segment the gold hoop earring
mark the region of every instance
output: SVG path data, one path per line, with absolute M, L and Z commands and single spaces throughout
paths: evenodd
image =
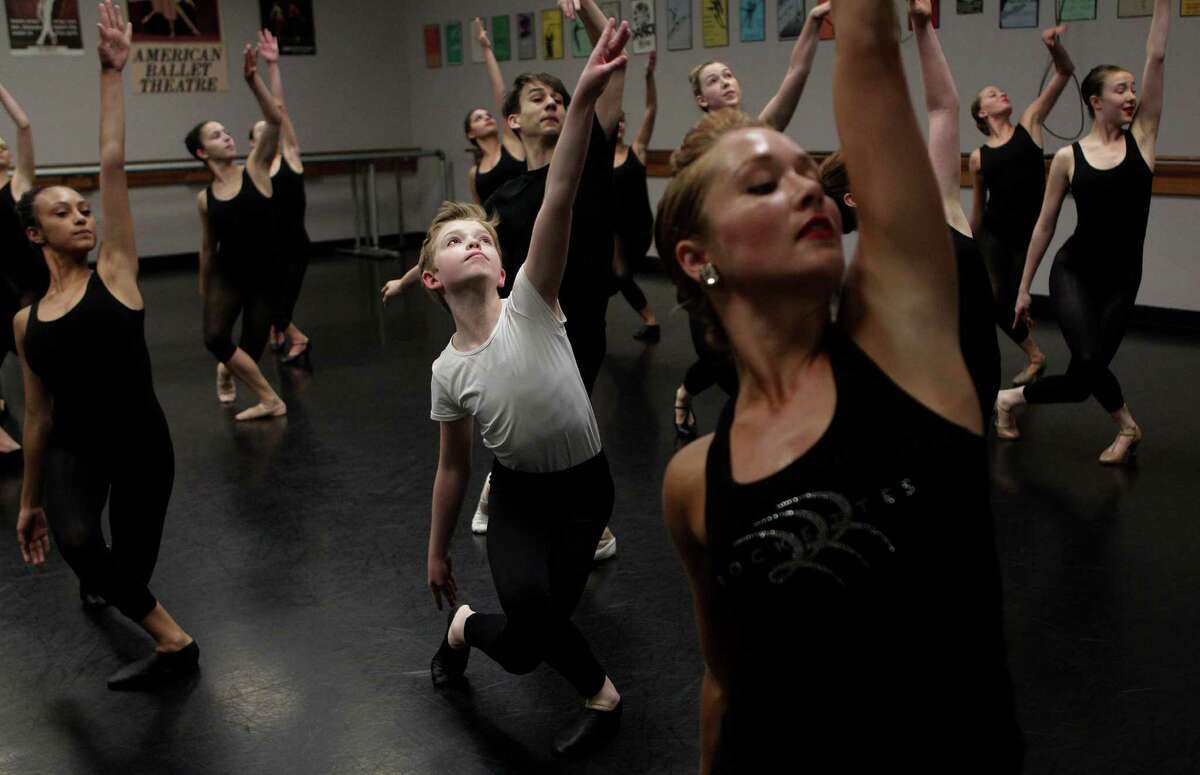
M 707 287 L 711 288 L 716 286 L 720 282 L 720 277 L 715 266 L 710 263 L 704 265 L 700 270 L 700 277 L 703 284 Z

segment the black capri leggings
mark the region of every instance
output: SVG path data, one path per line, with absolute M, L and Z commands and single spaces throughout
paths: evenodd
M 45 485 L 44 506 L 54 540 L 63 557 L 88 590 L 98 594 L 134 622 L 141 622 L 158 603 L 147 587 L 155 568 L 174 477 L 174 451 L 168 434 L 128 454 L 88 454 L 53 446 L 45 451 Z M 108 500 L 112 548 L 107 547 L 101 525 L 101 513 Z
M 611 515 L 615 489 L 604 452 L 566 471 L 547 473 L 515 472 L 496 461 L 492 469 L 487 547 L 490 566 L 503 614 L 474 614 L 466 620 L 465 639 L 470 646 L 479 648 L 508 672 L 525 675 L 544 662 L 562 674 L 584 698 L 593 696 L 603 687 L 606 674 L 570 617 L 584 590 L 598 540 Z
M 985 227 L 981 229 L 978 238 L 979 248 L 983 255 L 992 289 L 993 306 L 996 325 L 1015 343 L 1020 344 L 1028 339 L 1030 333 L 1025 321 L 1020 321 L 1014 326 L 1014 310 L 1026 259 L 1027 246 L 1013 246 L 1001 239 Z
M 282 277 L 280 290 L 278 296 L 278 308 L 272 324 L 278 332 L 282 333 L 292 323 L 295 307 L 302 288 L 310 257 L 310 243 L 306 234 L 295 238 L 281 245 L 281 255 Z
M 210 276 L 203 306 L 203 325 L 205 346 L 220 363 L 227 363 L 239 347 L 257 362 L 264 352 L 273 318 L 277 315 L 279 292 L 273 293 L 267 278 L 233 278 L 226 272 L 213 271 Z M 233 330 L 239 315 L 243 318 L 239 343 L 234 345 Z

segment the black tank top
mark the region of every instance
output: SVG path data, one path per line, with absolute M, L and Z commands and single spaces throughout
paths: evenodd
M 271 200 L 260 192 L 247 172 L 243 169 L 241 189 L 234 198 L 224 201 L 215 197 L 211 183 L 207 189 L 208 201 L 208 217 L 217 242 L 215 269 L 239 281 L 266 280 L 275 269 L 277 252 L 274 208 Z
M 624 162 L 614 169 L 614 185 L 618 209 L 615 234 L 624 244 L 627 258 L 639 260 L 645 256 L 651 244 L 653 231 L 653 214 L 648 193 L 646 168 L 631 148 Z
M 40 249 L 30 243 L 17 213 L 10 180 L 0 190 L 0 250 L 2 254 L 0 261 L 0 270 L 11 294 L 20 301 L 20 306 L 28 305 L 45 294 L 49 284 L 49 271 Z
M 902 390 L 833 324 L 825 341 L 836 383 L 837 403 L 832 421 L 816 445 L 781 471 L 748 485 L 732 481 L 729 442 L 734 403 L 725 406 L 706 461 L 706 523 L 717 614 L 732 640 L 726 644 L 731 670 L 714 771 L 724 773 L 793 772 L 897 772 L 912 764 L 921 772 L 1017 772 L 1023 751 L 1016 723 L 1002 630 L 1001 591 L 990 513 L 986 440 L 936 415 Z
M 475 187 L 481 203 L 486 203 L 493 193 L 507 182 L 523 174 L 528 171 L 526 163 L 513 157 L 502 144 L 500 159 L 491 170 L 484 172 L 477 167 L 475 182 Z
M 1000 384 L 1000 354 L 993 314 L 993 298 L 990 281 L 983 258 L 976 240 L 951 227 L 950 231 L 958 272 L 960 325 L 959 329 L 960 347 L 979 400 L 982 416 L 986 423 L 990 417 Z
M 82 299 L 59 319 L 44 322 L 38 319 L 40 300 L 32 305 L 26 328 L 24 345 L 28 366 L 40 378 L 53 399 L 53 444 L 82 451 L 101 451 L 130 440 L 145 439 L 144 434 L 165 431 L 165 420 L 154 390 L 150 358 L 145 340 L 145 310 L 131 310 L 112 295 L 97 272 L 91 273 Z
M 1070 253 L 1080 257 L 1089 269 L 1123 266 L 1130 262 L 1141 263 L 1152 197 L 1153 173 L 1144 160 L 1133 134 L 1125 130 L 1126 156 L 1118 166 L 1107 170 L 1098 170 L 1088 163 L 1078 142 L 1073 144 L 1075 168 L 1070 188 L 1076 204 L 1077 216 L 1076 230 L 1069 240 Z
M 1045 191 L 1045 168 L 1044 153 L 1023 126 L 1018 124 L 1010 141 L 995 149 L 986 145 L 981 147 L 981 169 L 987 194 L 983 223 L 990 232 L 1010 247 L 1020 250 L 1027 248 L 1040 213 Z
M 271 201 L 275 210 L 276 227 L 280 238 L 292 250 L 298 245 L 306 246 L 309 242 L 305 221 L 307 203 L 304 176 L 291 168 L 284 158 L 280 164 L 280 168 L 272 178 L 273 191 Z

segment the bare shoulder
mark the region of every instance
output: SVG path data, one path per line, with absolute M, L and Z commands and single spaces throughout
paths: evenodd
M 22 341 L 31 312 L 32 306 L 27 306 L 18 311 L 13 318 L 13 326 L 17 339 L 18 343 Z
M 663 494 L 664 519 L 674 534 L 690 535 L 694 540 L 703 541 L 706 462 L 713 439 L 713 434 L 708 434 L 685 446 L 676 452 L 668 464 L 664 477 Z
M 975 148 L 969 156 L 969 166 L 971 171 L 978 174 L 981 170 L 981 159 L 982 161 L 981 149 Z
M 201 213 L 207 213 L 208 198 L 207 195 L 207 188 L 198 192 L 196 199 L 198 208 Z

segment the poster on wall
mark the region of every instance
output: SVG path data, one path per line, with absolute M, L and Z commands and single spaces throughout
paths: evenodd
M 228 90 L 228 66 L 226 48 L 223 43 L 221 17 L 218 0 L 195 0 L 185 3 L 174 0 L 130 0 L 127 5 L 129 19 L 133 29 L 131 56 L 132 88 L 135 93 L 150 94 L 213 92 Z
M 1200 0 L 1181 0 L 1181 16 L 1186 17 L 1191 17 L 1200 16 Z
M 541 27 L 542 57 L 547 60 L 556 59 L 562 59 L 564 55 L 563 15 L 561 9 L 556 8 L 549 10 L 543 10 L 541 16 Z
M 703 44 L 705 48 L 729 46 L 729 15 L 728 0 L 701 0 L 703 12 L 702 20 Z
M 510 19 L 509 15 L 498 15 L 492 17 L 491 40 L 494 54 L 497 61 L 509 61 L 511 57 L 511 40 Z
M 427 68 L 440 68 L 442 63 L 441 29 L 439 24 L 428 24 L 424 26 L 424 44 L 426 63 Z
M 315 26 L 312 0 L 259 0 L 261 25 L 265 29 L 270 29 L 278 40 L 281 55 L 316 55 Z
M 517 13 L 517 44 L 518 58 L 522 60 L 536 59 L 537 51 L 534 13 Z
M 582 14 L 577 14 L 574 20 L 567 20 L 569 32 L 570 46 L 572 57 L 579 58 L 585 58 L 589 56 L 592 49 L 592 45 L 585 26 L 582 21 Z
M 757 42 L 765 40 L 765 10 L 766 0 L 740 0 L 739 18 L 740 22 L 740 41 L 745 42 Z
M 598 3 L 600 10 L 606 19 L 612 18 L 619 24 L 622 19 L 620 0 L 608 0 L 603 2 Z
M 445 48 L 446 56 L 446 63 L 449 65 L 459 65 L 463 64 L 463 43 L 462 39 L 463 33 L 462 23 L 458 21 L 454 21 L 445 24 L 446 44 Z
M 1118 0 L 1117 14 L 1119 18 L 1125 18 L 1148 17 L 1153 15 L 1154 0 Z
M 6 7 L 11 54 L 15 56 L 40 55 L 83 55 L 83 50 L 78 0 L 6 0 Z
M 1000 0 L 1000 29 L 1034 28 L 1038 27 L 1039 13 L 1039 0 Z
M 488 33 L 488 18 L 475 17 L 470 26 L 470 38 L 469 43 L 472 63 L 484 63 L 484 51 L 479 35 L 476 31 L 476 21 L 482 28 L 484 35 Z
M 656 5 L 654 0 L 631 0 L 629 22 L 631 29 L 630 51 L 635 54 L 645 54 L 657 49 L 656 28 Z
M 780 40 L 791 40 L 799 37 L 806 19 L 805 0 L 779 0 L 777 7 L 777 22 L 778 36 Z
M 693 46 L 693 34 L 691 0 L 667 0 L 667 48 L 672 51 L 683 50 L 690 50 Z
M 1061 4 L 1060 8 L 1061 18 L 1062 22 L 1092 20 L 1097 19 L 1097 0 L 1058 0 Z
M 957 0 L 956 5 L 956 11 L 958 15 L 964 15 L 979 14 L 983 12 L 983 0 Z

